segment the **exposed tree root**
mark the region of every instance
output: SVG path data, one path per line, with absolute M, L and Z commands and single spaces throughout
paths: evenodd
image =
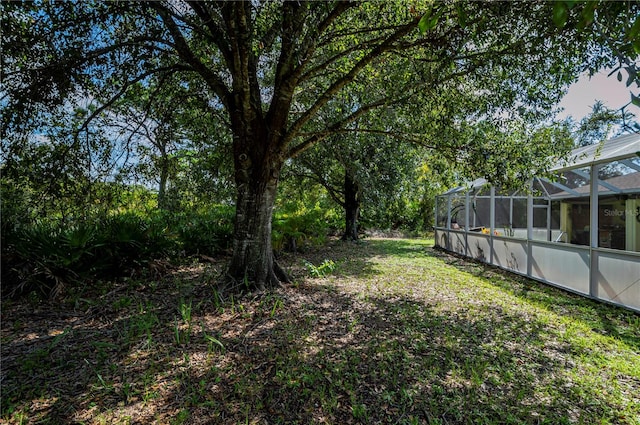
M 229 294 L 240 294 L 257 292 L 262 293 L 271 289 L 281 288 L 283 283 L 288 284 L 292 282 L 286 271 L 282 268 L 274 258 L 273 261 L 273 266 L 264 279 L 255 280 L 247 277 L 248 275 L 246 272 L 242 277 L 234 276 L 228 271 L 222 275 L 216 288 L 220 297 L 224 297 Z
M 273 260 L 273 270 L 275 274 L 276 277 L 279 281 L 280 282 L 288 284 L 292 282 L 290 278 L 286 272 L 279 264 L 275 258 Z

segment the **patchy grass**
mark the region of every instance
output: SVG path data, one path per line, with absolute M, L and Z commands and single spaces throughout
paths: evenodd
M 319 250 L 280 259 L 291 270 L 296 284 L 266 294 L 221 300 L 210 284 L 225 261 L 180 267 L 162 279 L 133 280 L 73 295 L 63 304 L 4 303 L 2 311 L 2 423 L 167 424 L 274 424 L 283 423 L 502 424 L 640 424 L 640 315 L 595 302 L 432 249 L 432 240 L 371 239 L 358 244 L 333 241 Z

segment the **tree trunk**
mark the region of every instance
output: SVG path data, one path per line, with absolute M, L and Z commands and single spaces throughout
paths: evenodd
M 287 128 L 288 118 L 296 82 L 293 73 L 293 58 L 286 59 L 293 50 L 289 50 L 278 62 L 273 90 L 273 98 L 267 112 L 263 110 L 264 102 L 258 75 L 258 58 L 254 53 L 252 41 L 253 30 L 250 25 L 252 8 L 249 2 L 227 2 L 222 7 L 222 15 L 228 27 L 230 48 L 225 59 L 230 66 L 232 77 L 232 89 L 226 99 L 233 136 L 233 150 L 235 177 L 237 195 L 233 242 L 233 255 L 226 273 L 226 288 L 235 291 L 260 291 L 279 286 L 281 282 L 289 282 L 289 278 L 276 261 L 272 247 L 272 216 L 279 176 L 286 157 L 287 143 L 284 138 Z M 214 89 L 219 86 L 214 80 Z
M 262 150 L 267 143 L 257 143 L 249 145 L 238 145 L 235 153 L 236 185 L 237 195 L 232 258 L 228 267 L 223 289 L 235 292 L 247 290 L 263 291 L 268 288 L 278 287 L 281 282 L 289 283 L 291 281 L 275 259 L 272 247 L 272 216 L 279 174 L 283 163 L 279 156 Z M 245 146 L 250 146 L 250 149 L 241 149 Z
M 345 213 L 345 232 L 341 240 L 347 240 L 358 241 L 358 219 L 360 206 L 359 191 L 358 185 L 353 178 L 348 170 L 345 173 L 344 187 L 345 199 L 344 205 Z
M 158 204 L 158 208 L 162 210 L 166 210 L 167 208 L 166 192 L 166 188 L 168 180 L 169 171 L 167 161 L 166 159 L 162 159 L 160 170 L 160 175 L 158 191 L 158 198 L 157 200 Z

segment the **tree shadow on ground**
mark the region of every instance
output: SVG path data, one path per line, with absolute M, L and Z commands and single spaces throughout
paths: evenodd
M 535 280 L 524 277 L 485 263 L 450 253 L 438 248 L 428 248 L 426 253 L 461 271 L 483 278 L 487 282 L 515 296 L 523 301 L 572 321 L 578 321 L 591 325 L 596 332 L 618 339 L 636 350 L 640 350 L 640 314 L 627 309 L 591 299 Z
M 151 285 L 127 287 L 84 316 L 52 307 L 10 318 L 2 317 L 2 417 L 10 423 L 186 423 L 190 424 L 367 423 L 591 423 L 601 419 L 625 424 L 624 406 L 614 405 L 597 388 L 574 382 L 569 373 L 580 356 L 588 355 L 584 348 L 548 334 L 544 320 L 488 303 L 473 313 L 463 305 L 454 306 L 437 299 L 421 299 L 409 293 L 386 297 L 344 291 L 338 283 L 299 278 L 299 284 L 264 294 L 229 300 L 221 305 L 214 299 L 212 287 L 197 279 L 178 278 Z M 367 259 L 392 249 L 395 255 L 412 256 L 425 247 L 383 241 L 381 250 L 374 244 L 353 253 L 353 258 L 373 266 Z

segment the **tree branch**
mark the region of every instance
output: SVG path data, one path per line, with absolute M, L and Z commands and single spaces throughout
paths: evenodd
M 295 78 L 299 78 L 303 70 L 311 59 L 317 47 L 317 42 L 318 36 L 328 29 L 336 19 L 349 9 L 358 5 L 354 2 L 344 1 L 339 1 L 326 17 L 318 26 L 316 30 L 309 32 L 301 44 L 300 53 L 301 62 L 296 71 Z
M 330 184 L 328 180 L 323 177 L 320 172 L 319 172 L 306 161 L 302 161 L 303 166 L 305 166 L 311 173 L 295 173 L 299 175 L 299 176 L 308 178 L 324 187 L 331 199 L 344 209 L 346 206 L 346 202 L 340 199 L 340 195 L 344 196 L 344 192 L 337 189 Z
M 418 21 L 416 18 L 415 21 L 408 24 L 392 34 L 382 43 L 374 49 L 354 65 L 351 70 L 332 84 L 316 101 L 307 111 L 294 122 L 283 139 L 281 144 L 284 146 L 288 145 L 306 123 L 343 88 L 354 80 L 359 73 L 361 71 L 375 59 L 393 48 L 395 42 L 413 30 Z
M 272 128 L 280 128 L 285 127 L 288 115 L 295 88 L 298 82 L 294 72 L 296 68 L 296 59 L 297 53 L 296 44 L 304 25 L 304 18 L 308 10 L 308 5 L 302 6 L 293 2 L 288 2 L 283 4 L 282 9 L 281 49 L 277 63 L 275 74 L 273 91 L 274 95 L 267 113 L 267 121 Z
M 288 157 L 292 158 L 298 155 L 332 134 L 338 132 L 346 127 L 346 125 L 357 120 L 359 118 L 370 111 L 386 104 L 387 100 L 386 99 L 382 99 L 363 106 L 348 116 L 330 126 L 324 131 L 313 133 L 313 135 L 301 143 L 289 149 Z
M 334 63 L 340 59 L 346 57 L 354 52 L 366 50 L 370 48 L 370 45 L 374 45 L 385 38 L 381 36 L 376 38 L 368 40 L 364 42 L 359 43 L 347 49 L 341 51 L 335 55 L 331 57 L 324 62 L 310 69 L 300 76 L 299 81 L 302 82 L 314 77 L 321 72 L 327 69 L 330 65 Z
M 84 121 L 80 128 L 76 131 L 76 135 L 73 137 L 77 137 L 79 133 L 87 129 L 89 123 L 101 113 L 112 105 L 133 85 L 156 73 L 163 72 L 176 72 L 180 70 L 189 70 L 189 68 L 181 65 L 174 65 L 169 67 L 157 68 L 139 75 L 135 78 L 126 82 L 117 93 L 110 98 L 103 104 L 90 114 L 88 118 L 84 120 Z
M 209 33 L 201 32 L 204 36 L 213 42 L 217 46 L 228 65 L 232 62 L 232 53 L 224 33 L 218 24 L 214 21 L 213 17 L 207 8 L 206 3 L 202 3 L 198 1 L 190 0 L 186 0 L 187 3 L 202 21 L 209 31 Z
M 179 57 L 191 66 L 196 72 L 202 76 L 209 86 L 220 99 L 224 106 L 230 111 L 232 101 L 230 91 L 219 76 L 214 73 L 196 57 L 171 15 L 160 3 L 154 2 L 149 2 L 150 6 L 156 9 L 167 29 L 174 40 L 175 49 Z

